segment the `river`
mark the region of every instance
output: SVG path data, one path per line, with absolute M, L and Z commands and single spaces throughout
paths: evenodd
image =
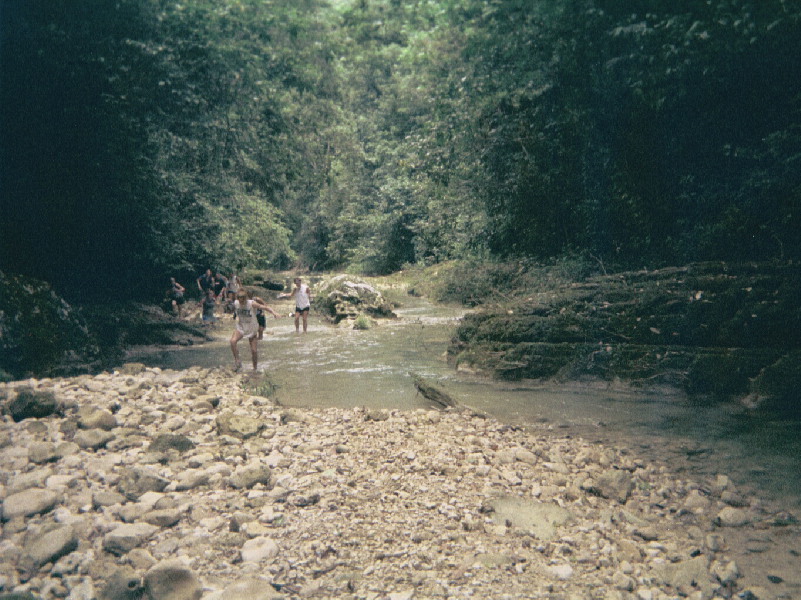
M 291 318 L 271 319 L 260 347 L 260 367 L 273 399 L 288 407 L 319 406 L 412 409 L 431 406 L 414 388 L 411 373 L 419 374 L 440 386 L 461 403 L 510 424 L 552 434 L 573 435 L 611 445 L 628 447 L 644 458 L 663 462 L 688 479 L 703 481 L 719 473 L 728 475 L 744 491 L 750 491 L 791 511 L 801 507 L 801 423 L 769 415 L 753 415 L 732 404 L 701 405 L 688 401 L 682 394 L 666 389 L 628 389 L 599 383 L 547 384 L 536 382 L 502 383 L 452 369 L 443 356 L 463 309 L 432 304 L 421 298 L 409 298 L 395 320 L 383 320 L 369 330 L 361 331 L 331 326 L 312 313 L 307 334 L 296 334 Z M 128 359 L 163 368 L 181 369 L 196 365 L 209 367 L 233 364 L 228 342 L 233 323 L 228 316 L 211 330 L 212 341 L 198 346 L 135 350 Z M 245 368 L 250 369 L 248 345 L 239 344 Z M 280 303 L 273 305 L 285 315 L 291 308 Z

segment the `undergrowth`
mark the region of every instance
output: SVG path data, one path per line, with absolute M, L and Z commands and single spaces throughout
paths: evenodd
M 571 256 L 557 259 L 547 265 L 526 261 L 450 261 L 427 267 L 410 267 L 386 279 L 390 283 L 394 280 L 404 280 L 411 294 L 426 296 L 437 302 L 462 305 L 471 307 L 491 303 L 511 301 L 534 292 L 540 292 L 561 288 L 574 282 L 580 281 L 597 272 L 597 264 L 583 257 Z

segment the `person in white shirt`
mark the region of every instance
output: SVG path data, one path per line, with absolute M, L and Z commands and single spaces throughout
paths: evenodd
M 291 293 L 280 294 L 278 298 L 294 297 L 295 301 L 295 309 L 294 316 L 296 333 L 299 333 L 301 317 L 303 325 L 303 333 L 307 332 L 308 317 L 312 297 L 310 289 L 308 285 L 303 284 L 300 277 L 295 277 L 294 282 L 295 286 Z
M 237 294 L 237 298 L 234 304 L 234 317 L 236 321 L 236 328 L 232 335 L 230 343 L 235 363 L 235 371 L 241 370 L 242 364 L 239 358 L 238 343 L 242 338 L 247 338 L 250 346 L 252 359 L 253 369 L 257 370 L 258 356 L 257 346 L 258 342 L 258 331 L 259 327 L 256 315 L 258 309 L 269 312 L 277 319 L 278 315 L 274 310 L 259 299 L 249 299 L 246 291 L 240 288 Z

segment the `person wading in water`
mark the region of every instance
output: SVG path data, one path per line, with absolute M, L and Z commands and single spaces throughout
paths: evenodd
M 238 343 L 241 339 L 246 338 L 250 346 L 253 368 L 255 372 L 257 368 L 258 360 L 258 331 L 259 327 L 256 315 L 258 309 L 271 313 L 276 319 L 279 315 L 270 307 L 259 300 L 249 299 L 247 293 L 243 288 L 237 292 L 237 298 L 234 304 L 234 317 L 236 321 L 236 326 L 230 341 L 231 348 L 234 359 L 236 372 L 241 370 L 242 364 L 239 358 Z
M 301 316 L 303 323 L 303 333 L 307 332 L 308 315 L 310 310 L 311 296 L 311 291 L 308 285 L 302 284 L 301 277 L 295 277 L 294 282 L 295 286 L 291 293 L 285 293 L 278 296 L 280 298 L 294 297 L 295 301 L 295 309 L 294 316 L 296 333 L 299 333 L 300 323 Z

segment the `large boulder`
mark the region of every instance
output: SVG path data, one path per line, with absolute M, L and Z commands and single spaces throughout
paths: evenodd
M 391 305 L 379 291 L 361 279 L 348 275 L 339 275 L 328 280 L 321 284 L 315 294 L 317 304 L 320 308 L 333 322 L 338 323 L 346 319 L 354 319 L 360 315 L 365 314 L 375 318 L 396 318 Z
M 54 394 L 50 391 L 41 391 L 26 389 L 21 389 L 5 406 L 5 410 L 12 418 L 16 423 L 29 418 L 44 418 L 57 412 L 58 408 L 58 402 Z
M 199 600 L 202 595 L 202 586 L 194 572 L 178 560 L 174 559 L 156 565 L 147 572 L 144 578 L 145 597 L 162 600 Z

